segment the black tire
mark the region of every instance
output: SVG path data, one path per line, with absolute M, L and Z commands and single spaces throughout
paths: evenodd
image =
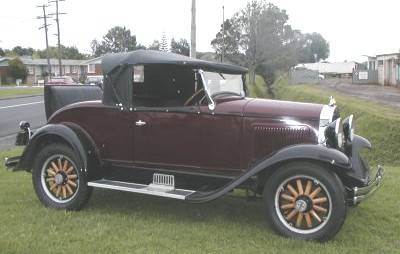
M 52 144 L 44 147 L 37 155 L 34 162 L 32 172 L 32 178 L 33 186 L 39 200 L 47 207 L 69 210 L 80 210 L 88 201 L 92 192 L 92 188 L 88 186 L 85 174 L 82 171 L 83 166 L 75 152 L 69 147 L 63 144 Z M 56 184 L 56 180 L 49 181 L 51 177 L 63 180 L 63 183 Z M 52 174 L 55 172 L 61 176 L 58 178 L 54 175 L 50 175 L 48 170 L 50 170 Z M 65 174 L 68 170 L 63 168 L 64 163 L 71 173 Z M 50 190 L 51 185 L 56 185 L 55 190 Z M 56 166 L 54 168 L 50 162 L 55 162 Z M 70 177 L 74 178 L 70 184 Z M 69 196 L 64 199 L 64 194 Z M 62 191 L 56 191 L 59 187 Z M 61 166 L 57 165 L 60 160 Z M 54 169 L 60 167 L 59 171 Z M 51 167 L 50 169 L 46 168 Z
M 299 162 L 285 165 L 275 171 L 268 179 L 263 191 L 263 199 L 266 219 L 275 230 L 280 234 L 287 237 L 305 240 L 327 241 L 334 237 L 343 224 L 346 216 L 346 212 L 345 191 L 342 183 L 335 173 L 319 164 L 308 162 Z M 311 196 L 314 190 L 320 188 L 319 196 Z M 294 184 L 298 184 L 297 180 L 300 180 L 300 186 L 292 192 Z M 325 210 L 314 210 L 321 207 Z M 311 185 L 307 192 L 307 185 Z M 326 201 L 320 204 L 316 202 Z

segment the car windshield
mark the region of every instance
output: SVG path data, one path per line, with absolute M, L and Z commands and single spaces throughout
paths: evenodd
M 204 84 L 209 91 L 211 97 L 221 94 L 235 94 L 239 96 L 245 96 L 243 80 L 242 75 L 238 74 L 230 74 L 215 72 L 203 72 L 203 76 L 205 80 L 205 84 Z

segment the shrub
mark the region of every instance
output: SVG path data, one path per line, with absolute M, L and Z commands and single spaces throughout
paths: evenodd
M 8 73 L 14 80 L 19 79 L 25 80 L 28 73 L 26 66 L 23 63 L 19 58 L 15 58 L 9 61 L 8 69 Z

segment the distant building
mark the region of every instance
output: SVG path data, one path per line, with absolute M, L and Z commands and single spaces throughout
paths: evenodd
M 319 73 L 324 75 L 326 77 L 349 78 L 351 78 L 354 70 L 357 70 L 364 67 L 360 64 L 356 62 L 352 61 L 350 62 L 339 62 L 331 63 L 327 62 L 309 63 L 298 64 L 295 68 L 296 69 L 306 69 L 314 71 L 318 71 Z
M 62 59 L 62 75 L 72 77 L 75 81 L 80 81 L 84 80 L 87 75 L 102 75 L 101 64 L 101 57 L 100 57 L 89 60 L 78 60 Z M 26 83 L 31 85 L 36 84 L 43 79 L 48 70 L 47 65 L 47 59 L 35 59 L 24 57 L 19 57 L 23 63 L 27 68 L 28 72 Z M 12 82 L 10 77 L 8 75 L 7 70 L 9 61 L 14 58 L 5 57 L 0 59 L 0 79 L 4 82 Z M 59 70 L 58 59 L 50 59 L 51 68 L 52 76 L 59 76 Z
M 96 57 L 98 58 L 91 59 L 83 62 L 82 64 L 86 65 L 87 67 L 87 74 L 88 76 L 103 75 L 102 70 L 101 64 L 102 58 L 103 57 Z
M 394 86 L 400 86 L 400 53 L 394 53 L 390 54 L 383 54 L 375 56 L 368 56 L 368 70 L 378 70 L 378 80 L 379 84 L 383 85 Z

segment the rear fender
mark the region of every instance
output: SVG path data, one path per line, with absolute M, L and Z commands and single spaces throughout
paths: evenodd
M 83 166 L 82 171 L 86 173 L 88 160 L 87 153 L 85 149 L 85 145 L 81 141 L 77 133 L 71 128 L 63 124 L 48 124 L 41 128 L 36 131 L 27 145 L 22 154 L 19 163 L 16 168 L 22 170 L 31 171 L 35 157 L 35 156 L 43 146 L 49 143 L 58 142 L 64 142 L 74 150 L 78 156 L 80 161 Z

